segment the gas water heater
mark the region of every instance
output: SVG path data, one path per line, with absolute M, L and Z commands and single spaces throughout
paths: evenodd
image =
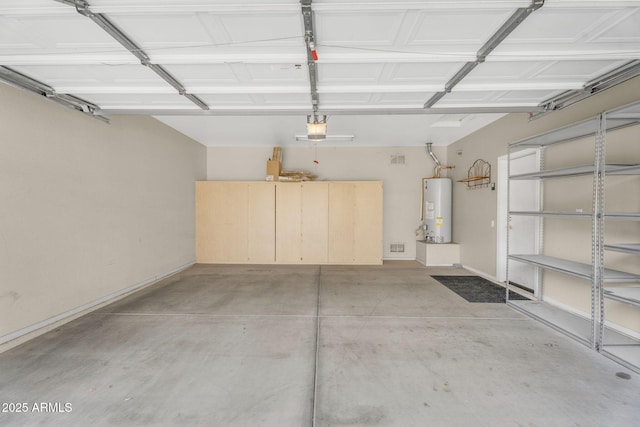
M 448 178 L 431 178 L 423 180 L 425 184 L 424 193 L 424 220 L 426 241 L 432 243 L 450 243 L 452 239 L 451 227 L 452 197 L 452 181 Z

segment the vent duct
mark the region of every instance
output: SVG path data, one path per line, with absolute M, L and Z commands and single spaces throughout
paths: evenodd
M 390 164 L 393 165 L 404 165 L 405 163 L 405 156 L 403 155 L 392 155 L 390 158 Z
M 394 243 L 390 244 L 390 252 L 395 253 L 401 253 L 405 252 L 405 247 L 404 243 Z
M 435 163 L 434 173 L 433 177 L 436 178 L 440 178 L 441 176 L 441 169 L 450 169 L 456 167 L 454 166 L 446 166 L 441 164 L 441 163 L 435 154 L 432 150 L 432 143 L 428 142 L 430 143 L 426 143 L 426 146 L 427 152 L 431 157 Z

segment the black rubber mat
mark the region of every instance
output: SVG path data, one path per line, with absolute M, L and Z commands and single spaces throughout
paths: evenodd
M 481 277 L 475 276 L 430 276 L 469 302 L 476 303 L 505 303 L 505 290 L 504 288 Z M 515 300 L 527 300 L 527 298 L 510 290 L 509 298 Z

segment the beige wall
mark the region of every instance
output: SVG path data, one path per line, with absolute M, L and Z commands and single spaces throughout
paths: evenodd
M 194 262 L 194 182 L 206 176 L 206 154 L 203 146 L 149 117 L 113 117 L 109 125 L 30 93 L 0 83 L 0 340 L 5 341 L 28 328 Z
M 388 259 L 415 259 L 415 230 L 420 226 L 421 192 L 421 179 L 433 175 L 433 160 L 428 156 L 424 147 L 322 147 L 321 143 L 317 143 L 317 148 L 302 142 L 302 148 L 283 148 L 283 170 L 305 170 L 316 174 L 319 180 L 383 180 L 383 258 Z M 272 148 L 218 148 L 210 147 L 207 151 L 207 180 L 264 180 L 266 172 L 266 160 L 271 156 Z M 433 146 L 433 150 L 442 163 L 446 162 L 446 148 Z M 390 163 L 392 155 L 405 155 L 405 165 L 394 165 Z M 391 243 L 405 243 L 405 253 L 390 252 Z

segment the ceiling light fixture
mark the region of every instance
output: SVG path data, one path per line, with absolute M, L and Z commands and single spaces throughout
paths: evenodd
M 307 134 L 308 140 L 313 141 L 321 141 L 326 139 L 326 126 L 327 116 L 323 115 L 321 120 L 315 113 L 313 116 L 309 115 L 307 117 Z
M 318 142 L 343 141 L 350 142 L 355 140 L 355 135 L 326 135 L 325 139 L 320 140 L 316 139 L 312 139 L 307 135 L 299 134 L 295 134 L 295 141 L 301 141 Z

